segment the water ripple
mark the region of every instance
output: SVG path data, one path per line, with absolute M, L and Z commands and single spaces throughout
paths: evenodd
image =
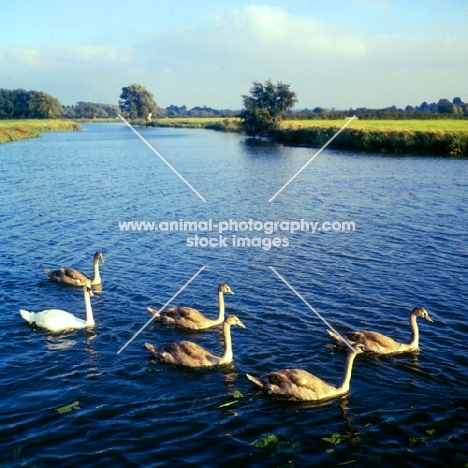
M 198 130 L 142 129 L 146 137 L 209 201 L 205 205 L 121 124 L 90 124 L 81 132 L 48 134 L 41 138 L 0 146 L 1 248 L 0 278 L 2 362 L 0 367 L 1 465 L 74 466 L 229 466 L 334 465 L 354 462 L 362 466 L 394 466 L 404 460 L 407 466 L 464 466 L 468 461 L 466 446 L 468 419 L 466 394 L 467 377 L 466 272 L 468 265 L 466 161 L 447 158 L 399 158 L 326 151 L 271 204 L 266 202 L 313 154 L 308 148 L 289 148 L 228 134 Z M 424 305 L 435 321 L 420 323 L 420 353 L 391 356 L 360 356 L 356 359 L 349 396 L 320 405 L 262 396 L 244 376 L 248 372 L 257 375 L 279 368 L 298 366 L 336 385 L 343 375 L 345 353 L 328 348 L 329 339 L 322 321 L 268 268 L 271 264 L 304 298 L 338 330 L 372 329 L 403 341 L 409 338 L 408 314 L 415 305 Z M 191 332 L 151 323 L 121 354 L 116 353 L 150 319 L 146 306 L 159 308 L 204 265 L 205 269 L 173 302 L 198 308 L 213 318 L 217 313 L 217 284 L 227 282 L 236 293 L 226 298 L 226 312 L 240 317 L 247 329 L 232 328 L 234 363 L 221 369 L 187 370 L 159 364 L 142 345 L 147 341 L 159 344 L 182 339 L 192 340 L 219 354 L 224 349 L 221 331 Z M 291 245 L 286 248 L 188 248 L 186 232 L 125 232 L 118 229 L 118 221 L 211 220 L 267 220 L 355 221 L 355 232 L 286 233 Z M 96 328 L 60 334 L 32 329 L 18 314 L 20 308 L 36 311 L 57 307 L 84 317 L 83 292 L 51 283 L 42 271 L 70 265 L 91 275 L 93 252 L 102 250 L 106 263 L 101 266 L 103 289 L 92 299 Z

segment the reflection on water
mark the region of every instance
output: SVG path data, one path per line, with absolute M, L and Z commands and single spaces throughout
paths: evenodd
M 468 383 L 466 305 L 467 233 L 459 227 L 468 225 L 466 182 L 468 175 L 467 161 L 447 158 L 401 158 L 324 151 L 272 204 L 266 201 L 311 158 L 315 150 L 288 147 L 205 130 L 144 129 L 146 138 L 209 200 L 204 205 L 122 124 L 91 124 L 82 132 L 48 134 L 41 138 L 0 146 L 0 215 L 5 228 L 0 230 L 0 301 L 1 377 L 0 464 L 70 465 L 101 466 L 104 461 L 115 466 L 310 466 L 314 465 L 387 466 L 463 466 L 468 463 L 466 392 Z M 271 273 L 270 264 L 285 274 L 289 282 L 338 330 L 378 330 L 401 341 L 408 339 L 407 311 L 418 303 L 443 320 L 421 330 L 419 353 L 390 356 L 364 356 L 355 361 L 349 396 L 319 404 L 266 397 L 255 390 L 244 374 L 262 375 L 274 368 L 301 367 L 333 384 L 341 380 L 345 354 L 328 348 L 329 339 L 323 324 Z M 226 303 L 226 315 L 236 314 L 248 328 L 232 330 L 234 363 L 214 369 L 184 369 L 157 363 L 144 347 L 145 340 L 156 345 L 188 339 L 219 355 L 225 344 L 221 329 L 193 332 L 151 324 L 120 355 L 116 352 L 148 321 L 147 305 L 163 305 L 203 264 L 207 267 L 177 298 L 177 303 L 194 307 L 215 318 L 218 300 L 213 292 L 220 282 L 227 282 L 237 295 Z M 347 233 L 296 233 L 287 248 L 264 251 L 246 248 L 188 248 L 185 233 L 120 232 L 117 221 L 209 220 L 274 220 L 355 221 L 357 230 Z M 19 317 L 18 309 L 43 310 L 53 307 L 83 315 L 83 292 L 44 280 L 43 267 L 64 262 L 86 271 L 91 254 L 104 252 L 103 285 L 91 300 L 97 326 L 62 334 L 34 331 Z M 59 415 L 56 410 L 79 400 L 79 409 Z
M 46 345 L 47 349 L 52 350 L 56 350 L 54 351 L 61 350 L 70 349 L 76 345 L 76 339 L 72 338 L 64 337 L 60 335 L 54 334 L 54 336 L 47 336 Z

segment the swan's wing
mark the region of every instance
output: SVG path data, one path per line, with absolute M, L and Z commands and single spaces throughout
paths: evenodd
M 382 353 L 395 351 L 399 348 L 401 344 L 389 337 L 381 334 L 377 332 L 369 331 L 359 331 L 355 332 L 351 332 L 347 335 L 349 339 L 355 343 L 360 343 L 364 345 L 367 349 L 369 351 L 377 353 Z
M 168 322 L 172 322 L 179 326 L 187 328 L 197 329 L 203 327 L 209 326 L 213 321 L 207 318 L 204 314 L 193 308 L 187 307 L 176 307 L 167 310 L 161 314 L 161 319 L 164 320 L 164 315 Z
M 321 379 L 310 373 L 304 370 L 298 369 L 283 369 L 285 370 L 279 371 L 284 382 L 288 381 L 290 385 L 307 389 L 314 391 L 318 388 L 324 387 L 329 387 L 329 385 Z
M 60 271 L 63 271 L 63 274 L 72 279 L 82 281 L 91 281 L 91 279 L 86 275 L 72 268 L 64 268 Z
M 69 329 L 84 328 L 86 325 L 86 321 L 78 318 L 68 312 L 57 309 L 49 309 L 35 314 L 34 321 L 37 326 L 53 331 L 59 331 Z
M 195 343 L 187 341 L 181 341 L 179 342 L 171 343 L 164 346 L 161 350 L 160 356 L 166 363 L 175 364 L 193 367 L 210 366 L 215 365 L 219 363 L 219 358 Z
M 261 379 L 264 383 L 264 390 L 270 393 L 291 396 L 303 400 L 318 400 L 323 399 L 330 395 L 336 389 L 317 377 L 304 370 L 298 369 L 283 369 L 264 375 Z
M 188 307 L 176 307 L 168 309 L 162 314 L 168 315 L 167 316 L 175 319 L 179 318 L 180 319 L 188 319 L 192 317 L 194 317 L 202 315 L 198 310 Z

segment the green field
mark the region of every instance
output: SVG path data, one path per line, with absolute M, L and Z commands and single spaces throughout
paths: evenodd
M 356 118 L 351 123 L 348 128 L 370 131 L 384 131 L 435 132 L 468 132 L 468 120 L 441 119 L 437 120 L 360 120 Z M 228 118 L 212 117 L 208 118 L 188 117 L 183 118 L 170 118 L 154 119 L 154 125 L 164 127 L 195 128 L 209 128 L 216 125 L 225 126 L 232 128 L 238 127 L 241 119 L 235 118 Z M 332 128 L 337 129 L 343 126 L 345 122 L 350 119 L 347 118 L 342 120 L 283 120 L 281 128 L 284 130 L 290 130 L 305 129 L 314 127 L 319 128 Z
M 428 132 L 468 132 L 468 120 L 455 120 L 451 119 L 443 120 L 360 120 L 356 118 L 350 123 L 349 128 L 371 131 L 408 131 L 413 132 L 417 131 Z M 338 128 L 342 127 L 349 118 L 341 120 L 285 120 L 282 124 L 282 129 L 299 129 L 315 127 L 324 128 L 330 128 L 328 127 Z
M 205 118 L 197 117 L 182 117 L 180 118 L 165 118 L 153 119 L 153 124 L 158 127 L 194 128 L 209 128 L 228 131 L 239 131 L 239 127 L 240 119 L 236 118 L 209 117 Z
M 80 130 L 81 126 L 76 122 L 69 120 L 46 120 L 33 119 L 29 120 L 0 120 L 0 144 L 3 143 L 29 138 L 39 137 L 42 133 L 50 131 L 67 131 Z

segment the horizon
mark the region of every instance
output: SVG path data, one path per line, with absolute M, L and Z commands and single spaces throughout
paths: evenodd
M 402 0 L 337 0 L 331 5 L 327 0 L 294 0 L 285 5 L 278 0 L 269 0 L 255 3 L 243 0 L 225 2 L 221 5 L 213 0 L 204 0 L 195 4 L 182 0 L 176 2 L 140 0 L 133 2 L 131 10 L 122 0 L 97 5 L 88 0 L 77 6 L 53 0 L 45 4 L 35 4 L 29 0 L 20 0 L 14 3 L 1 0 L 2 12 L 0 23 L 3 38 L 0 53 L 0 88 L 43 91 L 55 97 L 66 107 L 81 101 L 117 105 L 122 87 L 136 82 L 149 89 L 160 109 L 172 105 L 236 110 L 242 108 L 242 95 L 248 94 L 253 82 L 270 80 L 289 84 L 299 99 L 293 110 L 320 108 L 332 109 L 405 107 L 460 97 L 466 99 L 468 62 L 466 21 L 468 17 L 468 4 L 462 0 L 455 0 L 447 4 L 440 0 L 416 1 L 408 5 Z

